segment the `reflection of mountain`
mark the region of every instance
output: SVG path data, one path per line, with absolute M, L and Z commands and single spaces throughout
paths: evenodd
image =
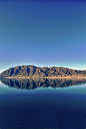
M 13 79 L 1 78 L 1 82 L 11 87 L 14 87 L 20 89 L 33 89 L 39 87 L 54 87 L 52 88 L 61 87 L 67 87 L 72 85 L 76 85 L 80 83 L 85 83 L 86 81 L 86 79 L 85 79 L 81 80 L 83 79 L 79 80 L 78 79 L 76 80 L 70 80 L 66 79 L 68 80 L 64 79 L 43 79 L 45 78 L 39 79 L 33 79 L 35 80 L 31 79 Z

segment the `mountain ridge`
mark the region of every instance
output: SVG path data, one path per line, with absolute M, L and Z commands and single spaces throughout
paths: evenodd
M 86 70 L 76 70 L 68 68 L 62 67 L 54 67 L 56 66 L 48 67 L 38 67 L 34 65 L 29 65 L 25 66 L 27 65 L 24 65 L 20 66 L 12 67 L 4 71 L 0 74 L 0 77 L 13 77 L 11 78 L 16 77 L 22 77 L 20 78 L 25 77 L 30 77 L 39 78 L 58 77 L 86 77 Z

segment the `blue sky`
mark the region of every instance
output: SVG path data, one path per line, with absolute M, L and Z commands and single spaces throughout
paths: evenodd
M 13 67 L 19 65 L 34 65 L 42 67 L 42 66 L 46 66 L 51 67 L 49 66 L 66 67 L 76 69 L 86 69 L 86 2 L 83 0 L 43 0 L 11 0 L 0 0 L 0 72 L 1 72 L 11 67 Z

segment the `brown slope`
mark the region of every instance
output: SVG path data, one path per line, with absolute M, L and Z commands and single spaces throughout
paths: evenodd
M 81 76 L 86 77 L 86 71 L 76 70 L 71 69 L 62 67 L 38 67 L 31 65 L 25 66 L 27 65 L 23 65 L 21 66 L 17 66 L 13 68 L 11 68 L 3 72 L 2 72 L 0 76 L 3 77 L 63 77 L 72 76 L 70 77 L 75 76 L 79 76 L 79 77 Z

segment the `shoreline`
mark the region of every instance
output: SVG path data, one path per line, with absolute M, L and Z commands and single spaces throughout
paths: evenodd
M 22 79 L 86 79 L 86 76 L 68 76 L 64 77 L 66 76 L 60 77 L 34 77 L 22 76 L 15 76 L 13 77 L 5 77 L 3 78 L 14 79 L 19 79 L 17 78 Z

